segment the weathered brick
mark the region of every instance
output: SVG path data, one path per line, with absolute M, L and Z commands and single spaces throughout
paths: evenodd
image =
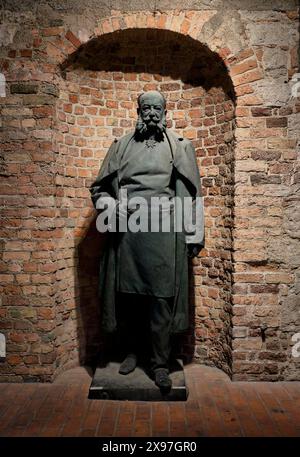
M 254 185 L 259 185 L 264 184 L 262 185 L 271 184 L 280 184 L 281 182 L 281 177 L 277 175 L 272 175 L 258 174 L 254 174 L 250 176 L 251 183 Z
M 240 75 L 237 75 L 233 76 L 234 85 L 239 86 L 242 84 L 246 84 L 252 82 L 262 79 L 263 75 L 260 69 L 255 69 L 250 71 L 249 71 Z
M 275 161 L 279 160 L 281 156 L 281 151 L 260 150 L 255 150 L 257 151 L 251 151 L 251 156 L 254 160 Z
M 272 109 L 267 107 L 254 107 L 250 109 L 253 116 L 271 116 L 272 114 Z
M 248 328 L 246 327 L 234 327 L 233 332 L 233 338 L 244 338 L 248 336 Z
M 21 57 L 32 58 L 32 50 L 30 49 L 22 49 L 24 50 L 20 50 L 20 55 Z
M 7 362 L 11 365 L 20 365 L 18 364 L 22 363 L 22 357 L 18 355 L 8 355 L 7 360 Z
M 10 91 L 13 95 L 14 93 L 21 94 L 36 94 L 38 91 L 38 87 L 40 87 L 36 84 L 24 83 L 12 83 L 10 87 Z
M 0 280 L 1 284 L 8 284 L 14 282 L 14 275 L 4 274 L 0 274 Z
M 267 118 L 266 120 L 266 124 L 267 128 L 280 127 L 287 127 L 287 118 L 285 117 L 275 117 L 273 118 Z
M 261 293 L 265 294 L 272 293 L 278 293 L 278 285 L 276 284 L 270 285 L 272 284 L 263 284 L 259 285 L 253 284 L 254 285 L 250 285 L 250 292 L 253 293 Z
M 257 61 L 254 59 L 250 59 L 245 61 L 244 61 L 231 67 L 230 71 L 231 75 L 232 76 L 244 73 L 255 68 L 257 68 Z
M 31 95 L 24 95 L 24 97 L 23 101 L 24 105 L 30 105 L 34 106 L 43 105 L 50 105 L 54 104 L 55 101 L 53 97 L 45 95 L 33 95 L 29 94 Z
M 68 30 L 65 36 L 66 36 L 66 39 L 70 41 L 75 47 L 79 47 L 81 44 L 81 43 L 80 39 L 75 36 L 70 30 Z
M 41 30 L 42 35 L 47 37 L 48 36 L 57 36 L 61 35 L 63 31 L 63 27 L 49 27 Z

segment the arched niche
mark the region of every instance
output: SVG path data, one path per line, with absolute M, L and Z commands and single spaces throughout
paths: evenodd
M 231 338 L 232 246 L 234 162 L 235 95 L 231 79 L 223 61 L 219 55 L 191 37 L 173 31 L 145 28 L 120 30 L 94 38 L 82 45 L 61 63 L 60 96 L 57 106 L 56 139 L 57 161 L 57 203 L 61 214 L 67 222 L 64 226 L 63 237 L 60 241 L 63 251 L 70 260 L 61 268 L 57 283 L 57 321 L 61 328 L 57 343 L 60 348 L 59 366 L 63 366 L 69 358 L 69 354 L 79 349 L 80 360 L 84 363 L 90 362 L 101 347 L 101 334 L 99 318 L 99 300 L 97 296 L 98 264 L 101 246 L 105 242 L 95 229 L 95 213 L 90 202 L 88 188 L 95 177 L 112 140 L 125 134 L 134 128 L 136 120 L 136 98 L 142 91 L 156 89 L 164 93 L 167 99 L 168 126 L 192 141 L 195 147 L 202 178 L 202 186 L 205 204 L 206 247 L 191 266 L 190 297 L 190 330 L 180 338 L 179 349 L 184 359 L 217 366 L 227 372 L 231 373 Z

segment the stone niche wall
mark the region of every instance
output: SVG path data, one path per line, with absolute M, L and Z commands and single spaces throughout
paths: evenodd
M 97 293 L 98 267 L 101 237 L 95 230 L 94 212 L 91 208 L 88 188 L 95 177 L 111 142 L 134 129 L 137 116 L 136 99 L 141 92 L 154 89 L 160 90 L 167 97 L 168 126 L 192 141 L 195 147 L 202 176 L 202 186 L 205 199 L 206 233 L 206 248 L 191 266 L 190 303 L 190 331 L 178 343 L 181 355 L 187 360 L 195 359 L 199 361 L 217 365 L 230 373 L 231 361 L 231 279 L 232 267 L 231 254 L 232 244 L 231 233 L 232 223 L 233 173 L 234 157 L 233 144 L 234 94 L 230 78 L 220 57 L 194 40 L 169 31 L 145 29 L 118 32 L 91 40 L 61 64 L 62 78 L 57 109 L 57 193 L 61 214 L 69 223 L 62 233 L 62 247 L 57 251 L 60 258 L 72 258 L 75 262 L 60 268 L 57 284 L 57 306 L 59 326 L 58 346 L 61 352 L 61 363 L 70 358 L 78 347 L 77 334 L 79 338 L 80 359 L 87 361 L 98 352 L 101 337 Z M 77 248 L 74 255 L 74 244 Z

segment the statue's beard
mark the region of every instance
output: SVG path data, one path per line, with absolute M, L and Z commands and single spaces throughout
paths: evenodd
M 143 140 L 151 135 L 155 135 L 154 136 L 157 141 L 161 141 L 163 138 L 163 134 L 166 130 L 167 123 L 166 120 L 166 116 L 164 115 L 162 119 L 153 126 L 149 126 L 142 118 L 139 114 L 137 121 L 135 129 L 135 136 L 136 140 L 140 141 Z

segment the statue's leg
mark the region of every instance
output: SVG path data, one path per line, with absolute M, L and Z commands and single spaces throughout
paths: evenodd
M 154 297 L 151 299 L 150 310 L 150 325 L 152 349 L 151 366 L 153 373 L 154 371 L 155 382 L 159 387 L 167 389 L 171 387 L 171 380 L 168 375 L 169 371 L 168 364 L 171 350 L 170 339 L 170 334 L 172 314 L 172 308 L 173 298 L 168 298 Z
M 117 323 L 119 334 L 121 349 L 125 358 L 120 366 L 119 373 L 125 375 L 131 372 L 136 368 L 137 362 L 137 336 L 136 313 L 136 300 L 133 294 L 120 294 L 119 297 L 117 311 Z

